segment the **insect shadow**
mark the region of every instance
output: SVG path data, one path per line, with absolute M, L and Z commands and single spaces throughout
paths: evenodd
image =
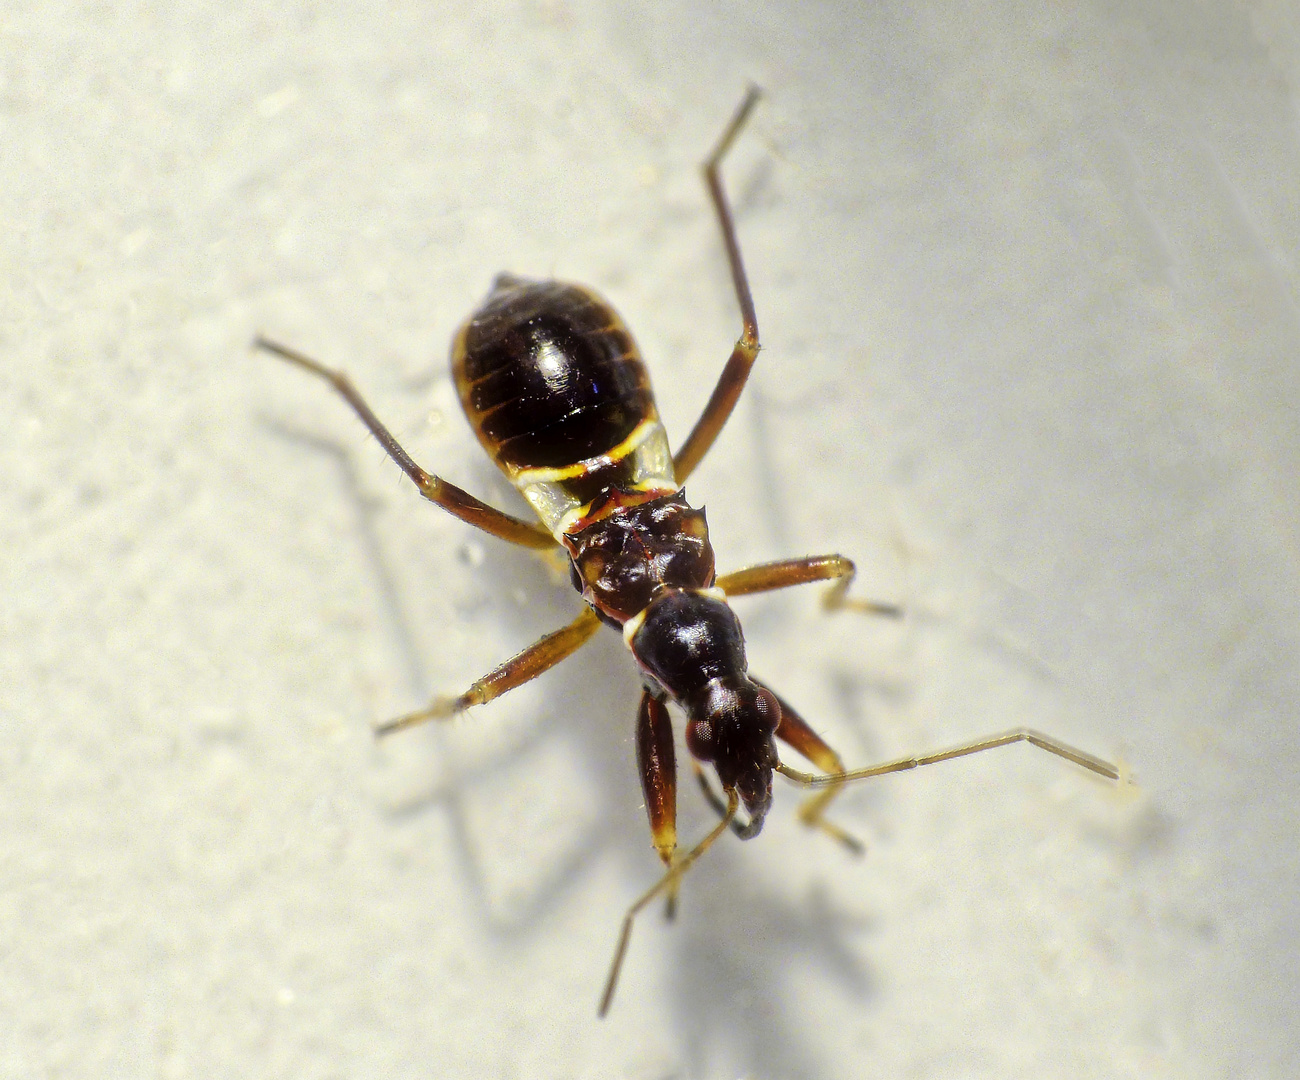
M 488 932 L 509 939 L 529 933 L 608 847 L 644 847 L 633 788 L 628 787 L 627 776 L 636 770 L 624 719 L 635 703 L 637 685 L 613 640 L 589 648 L 547 679 L 545 701 L 537 701 L 536 718 L 526 725 L 513 724 L 491 753 L 472 762 L 459 761 L 455 745 L 434 727 L 429 729 L 434 755 L 447 759 L 440 781 L 389 805 L 393 820 L 413 819 L 435 807 L 443 809 L 453 830 L 456 868 L 473 894 Z M 600 801 L 630 803 L 614 831 L 603 814 L 601 825 L 578 830 L 561 845 L 565 855 L 556 863 L 535 866 L 540 875 L 517 892 L 526 899 L 503 905 L 494 896 L 471 822 L 478 787 L 486 780 L 528 771 L 540 748 L 563 735 L 565 747 L 580 745 L 583 757 L 570 766 L 596 784 Z M 262 421 L 275 435 L 303 446 L 331 462 L 338 490 L 352 510 L 352 535 L 370 573 L 382 625 L 396 663 L 395 679 L 411 700 L 425 700 L 436 681 L 416 627 L 426 620 L 407 558 L 395 550 L 384 526 L 390 502 L 370 491 L 355 463 L 355 448 L 270 416 Z M 461 560 L 457 573 L 482 583 L 482 595 L 526 596 L 525 604 L 493 607 L 477 617 L 481 622 L 499 622 L 499 635 L 484 627 L 483 637 L 530 639 L 539 627 L 573 615 L 571 598 L 554 583 L 551 568 L 489 537 L 472 543 L 503 547 L 481 560 Z M 462 718 L 458 724 L 500 734 L 503 719 L 484 710 Z
M 627 781 L 637 770 L 626 719 L 639 691 L 613 636 L 577 655 L 550 677 L 537 719 L 477 763 L 446 762 L 441 781 L 391 806 L 390 817 L 400 823 L 439 809 L 452 829 L 452 868 L 473 895 L 484 931 L 498 948 L 536 937 L 549 916 L 599 863 L 614 854 L 626 867 L 619 877 L 633 880 L 641 869 L 646 842 L 637 788 Z M 868 999 L 875 984 L 858 941 L 874 925 L 860 913 L 837 910 L 822 890 L 793 900 L 757 885 L 751 867 L 726 845 L 716 854 L 715 871 L 692 888 L 686 913 L 674 933 L 657 935 L 671 956 L 660 965 L 669 975 L 673 1013 L 687 1056 L 702 1067 L 709 1057 L 721 1055 L 742 1069 L 773 1068 L 781 1075 L 797 1076 L 818 1058 L 784 980 L 771 977 L 795 956 L 816 966 L 858 1002 Z M 594 784 L 600 805 L 597 823 L 576 829 L 563 846 L 565 856 L 547 865 L 533 864 L 522 902 L 503 905 L 494 898 L 486 870 L 499 855 L 482 854 L 471 821 L 471 804 L 484 780 L 528 769 L 537 750 L 563 733 L 565 748 L 582 747 L 567 767 Z M 409 576 L 383 528 L 389 501 L 370 492 L 355 462 L 355 448 L 276 418 L 261 418 L 268 430 L 329 460 L 338 489 L 352 510 L 352 534 L 371 575 L 382 622 L 397 664 L 396 678 L 416 701 L 424 698 L 435 681 L 419 637 L 420 601 L 404 578 Z M 527 595 L 527 610 L 504 608 L 483 618 L 500 622 L 502 635 L 528 640 L 534 629 L 567 617 L 572 603 L 542 562 L 505 549 L 463 569 L 487 593 Z M 855 728 L 865 717 L 857 703 L 871 692 L 860 671 L 833 676 L 834 698 Z M 465 725 L 495 725 L 500 719 L 480 713 L 460 720 Z M 437 756 L 456 753 L 429 728 Z M 880 789 L 867 785 L 853 799 L 870 798 Z M 738 894 L 746 897 L 742 915 L 733 900 Z
M 1023 741 L 1111 780 L 1121 779 L 1118 767 L 1027 727 L 986 735 L 949 748 L 851 769 L 798 712 L 748 670 L 743 634 L 730 599 L 823 582 L 825 609 L 900 618 L 898 605 L 848 596 L 857 568 L 840 553 L 789 558 L 717 574 L 705 513 L 686 501 L 685 484 L 721 432 L 744 388 L 760 348 L 757 317 L 721 172 L 723 160 L 758 102 L 759 90 L 750 88 L 702 169 L 719 224 L 743 326 L 698 421 L 674 453 L 655 404 L 648 371 L 626 326 L 606 301 L 585 286 L 500 273 L 484 303 L 463 323 L 453 339 L 451 370 L 463 411 L 484 449 L 537 515 L 535 522 L 502 511 L 419 466 L 346 375 L 297 350 L 259 336 L 253 344 L 331 385 L 425 498 L 483 533 L 567 561 L 571 582 L 585 601 L 581 613 L 475 680 L 462 693 L 435 696 L 428 705 L 379 725 L 384 735 L 430 721 L 447 721 L 529 682 L 581 649 L 603 624 L 619 631 L 641 674 L 642 688 L 635 730 L 636 756 L 653 844 L 664 866 L 663 874 L 627 909 L 597 1011 L 608 1014 L 637 916 L 660 898 L 673 913 L 683 878 L 725 832 L 747 841 L 759 835 L 772 804 L 775 773 L 811 791 L 796 811 L 801 822 L 858 853 L 862 842 L 824 813 L 849 783 L 940 763 Z M 695 778 L 718 820 L 693 846 L 678 846 L 676 734 L 670 707 L 686 715 L 685 743 Z M 593 726 L 590 694 L 577 711 L 589 726 L 582 746 L 606 746 L 604 774 L 611 779 L 610 728 Z M 507 558 L 493 585 L 510 593 L 525 562 Z M 600 843 L 592 840 L 551 863 L 575 871 Z M 552 872 L 538 895 L 550 906 L 572 873 Z M 778 742 L 817 767 L 811 774 L 782 761 Z M 414 655 L 412 624 L 402 616 L 408 658 Z M 385 592 L 396 610 L 397 591 L 390 578 Z M 368 546 L 382 553 L 376 533 Z

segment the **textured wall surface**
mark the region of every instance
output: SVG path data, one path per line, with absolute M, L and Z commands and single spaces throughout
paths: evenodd
M 1281 0 L 916 4 L 500 4 L 60 4 L 0 14 L 0 1076 L 633 1078 L 1280 1077 L 1296 1076 L 1300 661 L 1300 21 Z M 450 335 L 500 270 L 585 281 L 609 296 L 640 340 L 674 438 L 689 431 L 740 326 L 698 165 L 751 79 L 768 93 L 726 169 L 766 346 L 748 392 L 687 494 L 707 507 L 721 566 L 835 550 L 859 560 L 859 592 L 905 603 L 903 624 L 822 615 L 812 590 L 737 601 L 754 667 L 857 764 L 1028 723 L 1133 768 L 1139 788 L 1122 792 L 1024 745 L 856 787 L 837 812 L 870 846 L 862 861 L 799 829 L 786 785 L 760 839 L 722 842 L 686 881 L 675 927 L 652 911 L 638 925 L 613 1015 L 597 1023 L 595 1004 L 623 909 L 659 872 L 640 806 L 631 737 L 638 683 L 613 633 L 538 682 L 453 724 L 374 743 L 369 726 L 467 682 L 575 612 L 578 600 L 537 557 L 475 533 L 423 502 L 326 386 L 248 348 L 261 331 L 347 370 L 419 462 L 503 506 L 520 507 L 460 418 L 445 359 Z M 700 835 L 710 818 L 688 776 L 681 789 L 683 834 Z

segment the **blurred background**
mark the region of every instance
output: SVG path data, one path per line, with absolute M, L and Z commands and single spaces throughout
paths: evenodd
M 0 14 L 0 574 L 0 1076 L 394 1077 L 1292 1077 L 1297 1067 L 1300 474 L 1300 18 L 1287 2 L 607 4 L 533 0 L 506 4 L 49 4 Z M 869 846 L 859 861 L 798 827 L 786 785 L 760 839 L 721 842 L 686 880 L 676 926 L 650 911 L 638 924 L 612 1016 L 597 1023 L 595 1006 L 624 909 L 660 873 L 645 824 L 631 743 L 638 679 L 613 633 L 532 685 L 453 723 L 375 743 L 370 726 L 465 684 L 577 611 L 577 596 L 537 557 L 476 533 L 424 503 L 328 387 L 248 347 L 261 332 L 346 370 L 418 462 L 502 507 L 521 508 L 461 418 L 446 364 L 450 336 L 502 271 L 583 281 L 607 295 L 640 340 L 674 441 L 696 420 L 740 325 L 699 165 L 751 80 L 767 93 L 725 169 L 766 346 L 744 399 L 687 493 L 707 507 L 720 567 L 839 550 L 859 562 L 858 592 L 905 605 L 903 623 L 822 614 L 811 589 L 737 601 L 753 665 L 854 765 L 1029 723 L 1131 769 L 1138 786 L 1120 790 L 1024 745 L 854 788 L 836 812 Z M 687 776 L 680 791 L 682 835 L 699 836 L 711 817 Z

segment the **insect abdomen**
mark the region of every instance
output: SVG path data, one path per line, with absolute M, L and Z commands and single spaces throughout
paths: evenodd
M 631 337 L 616 313 L 600 298 L 584 288 L 556 282 L 537 282 L 501 275 L 485 303 L 458 332 L 453 348 L 452 369 L 464 410 L 479 439 L 498 465 L 512 478 L 523 470 L 561 468 L 607 453 L 626 441 L 640 424 L 657 416 L 648 374 Z

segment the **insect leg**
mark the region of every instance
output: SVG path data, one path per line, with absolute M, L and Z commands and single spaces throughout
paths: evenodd
M 727 804 L 713 789 L 706 772 L 699 762 L 692 759 L 690 763 L 697 782 L 705 799 L 713 810 L 721 817 L 727 816 Z M 756 828 L 754 821 L 742 821 L 733 815 L 731 819 L 731 830 L 742 840 L 751 839 L 758 834 L 762 822 L 761 818 Z
M 482 502 L 460 488 L 445 481 L 418 466 L 372 411 L 345 374 L 327 367 L 297 351 L 259 337 L 253 342 L 256 347 L 290 362 L 326 380 L 346 400 L 390 456 L 414 482 L 423 496 L 463 521 L 499 538 L 524 546 L 541 549 L 555 546 L 555 539 L 539 525 L 513 517 Z
M 760 347 L 754 306 L 743 264 L 733 217 L 721 182 L 720 165 L 758 100 L 761 92 L 752 85 L 704 166 L 705 180 L 718 215 L 733 281 L 742 316 L 742 333 L 699 420 L 674 457 L 674 472 L 679 485 L 683 483 L 705 455 L 729 417 L 743 389 Z
M 665 865 L 671 866 L 677 846 L 676 819 L 676 776 L 675 751 L 670 717 L 665 703 L 647 690 L 642 694 L 637 723 L 637 761 L 654 845 Z
M 818 581 L 834 581 L 823 597 L 823 606 L 829 611 L 848 610 L 897 618 L 903 613 L 897 605 L 873 601 L 846 598 L 846 594 L 856 573 L 853 561 L 837 554 L 777 561 L 753 566 L 718 577 L 715 584 L 730 597 L 775 590 Z
M 599 619 L 591 608 L 585 610 L 568 625 L 542 638 L 476 681 L 462 695 L 438 697 L 426 708 L 389 721 L 376 727 L 376 734 L 382 736 L 429 720 L 449 718 L 473 706 L 483 704 L 540 675 L 572 654 L 588 640 L 600 625 Z
M 643 894 L 628 910 L 625 916 L 605 987 L 597 1014 L 602 1018 L 606 1015 L 611 1005 L 619 974 L 627 949 L 633 924 L 637 915 L 660 894 L 669 890 L 675 892 L 682 877 L 728 827 L 739 806 L 737 793 L 732 790 L 727 793 L 728 801 L 726 812 L 718 824 L 699 843 L 680 859 L 674 862 L 654 886 Z
M 676 770 L 674 741 L 670 717 L 664 701 L 645 690 L 642 696 L 638 714 L 636 735 L 638 768 L 654 845 L 664 865 L 672 867 L 677 849 L 676 812 Z M 669 888 L 666 904 L 666 917 L 671 921 L 676 915 L 677 888 Z
M 842 781 L 837 778 L 844 773 L 844 766 L 839 756 L 790 706 L 784 699 L 774 693 L 781 708 L 781 715 L 775 735 L 785 743 L 828 775 L 826 789 L 812 795 L 801 804 L 798 810 L 798 818 L 804 825 L 821 830 L 856 854 L 864 853 L 866 845 L 839 826 L 825 819 L 825 810 L 842 789 Z

